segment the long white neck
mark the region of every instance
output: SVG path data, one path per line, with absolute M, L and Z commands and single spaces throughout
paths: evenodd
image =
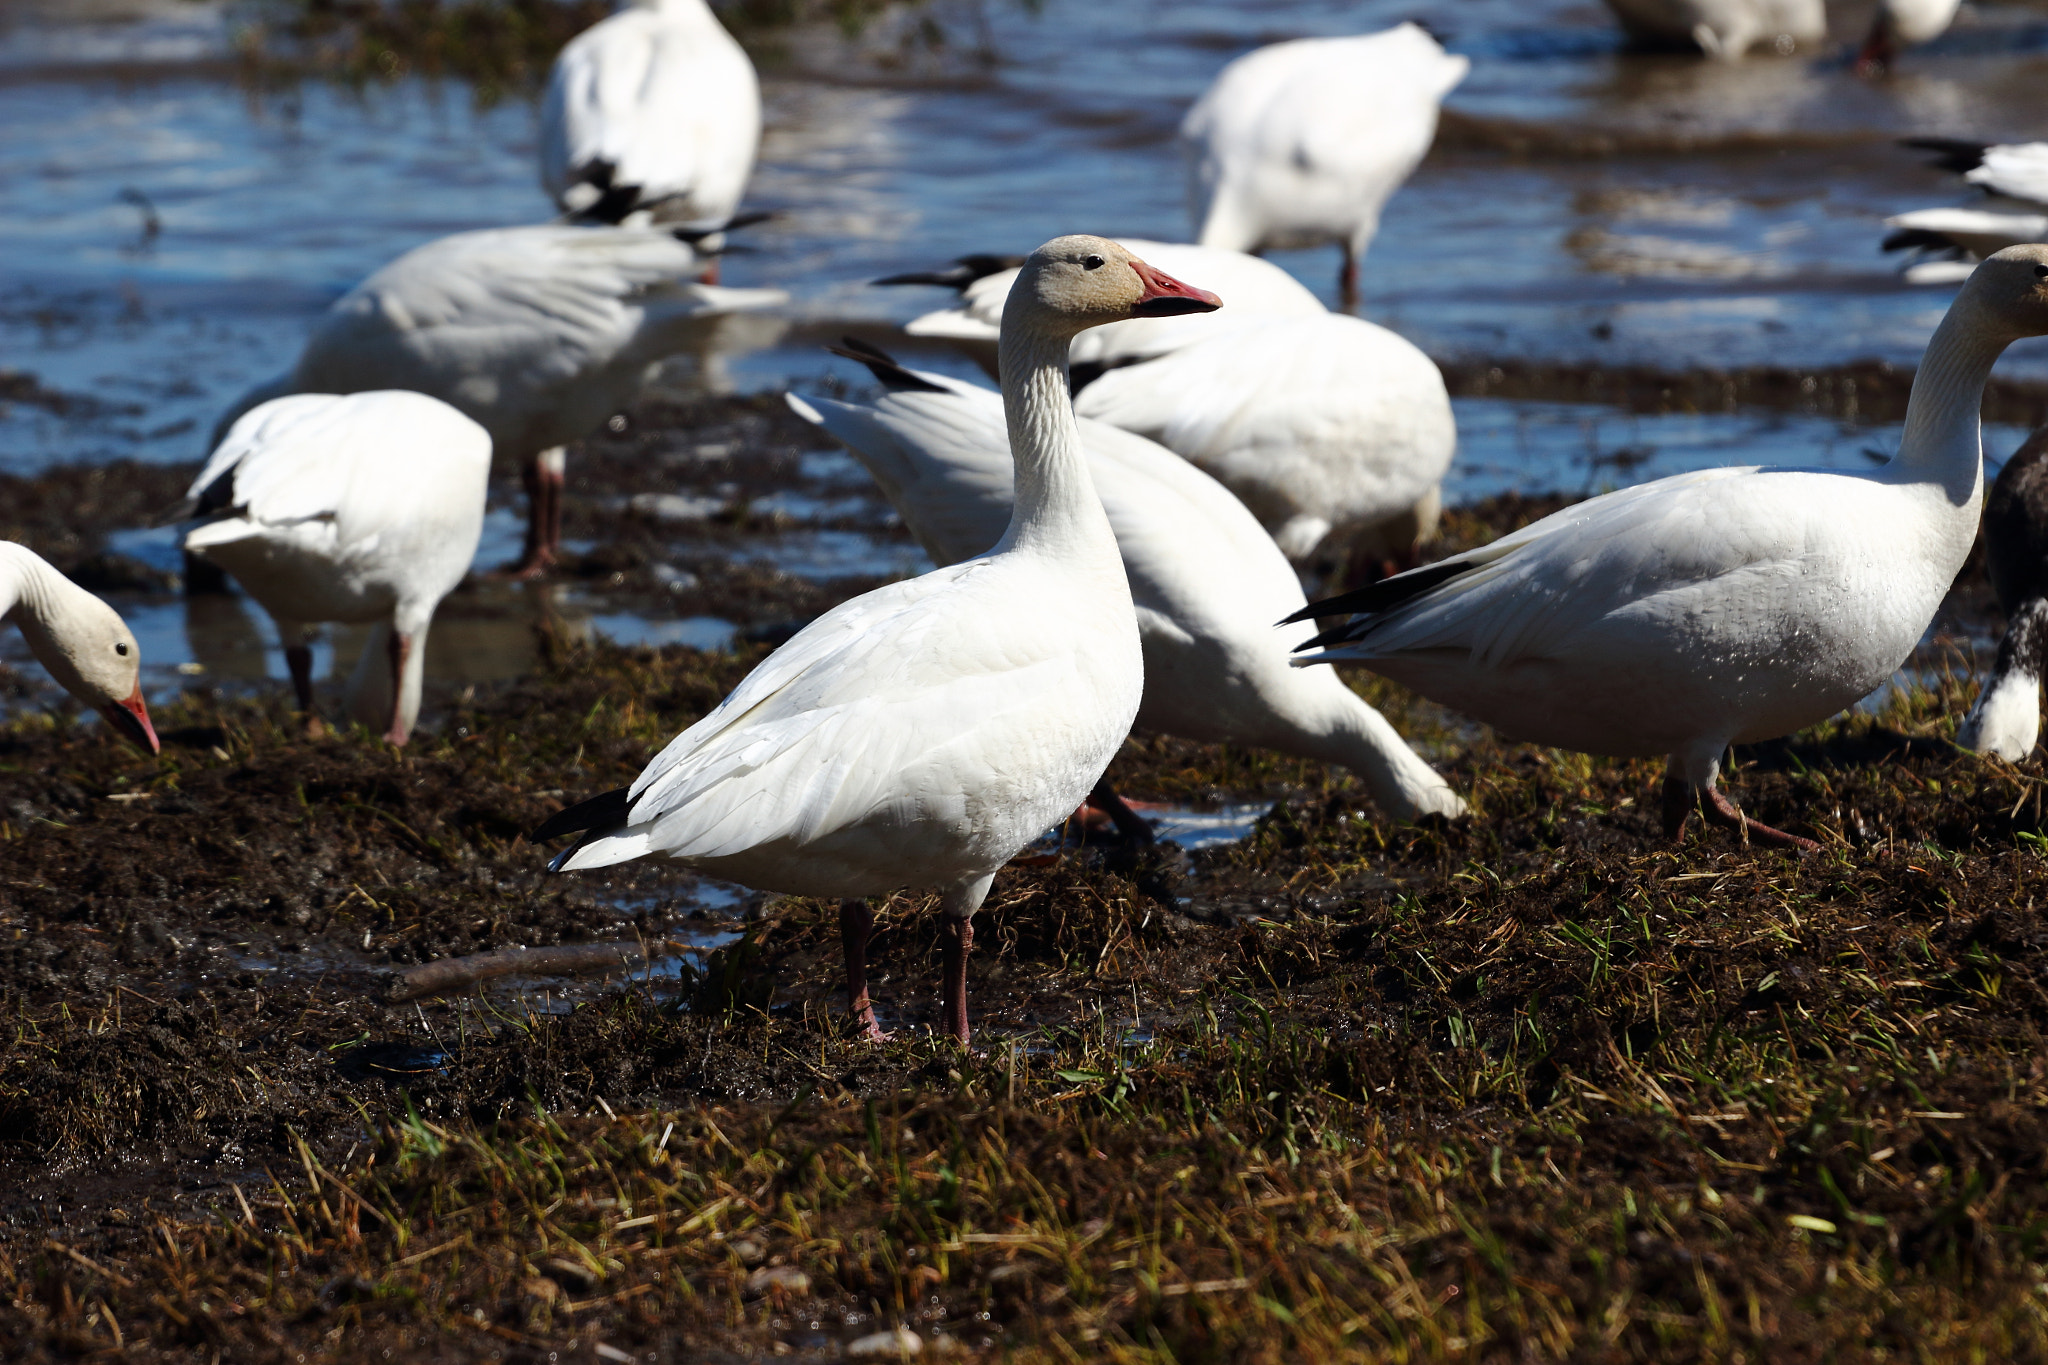
M 1015 467 L 1015 498 L 1010 523 L 994 552 L 1016 549 L 1066 556 L 1116 554 L 1114 536 L 1089 473 L 1071 403 L 1068 373 L 1069 335 L 1006 320 L 998 348 L 1007 429 Z
M 17 543 L 0 541 L 0 619 L 12 619 L 27 632 L 44 624 L 56 610 L 61 593 L 60 585 L 71 586 L 41 557 Z
M 1349 689 L 1332 669 L 1324 674 L 1330 685 L 1315 687 L 1310 715 L 1299 718 L 1304 741 L 1298 751 L 1309 757 L 1337 763 L 1354 773 L 1365 785 L 1382 811 L 1396 820 L 1412 820 L 1426 813 L 1454 817 L 1465 812 L 1465 805 L 1442 776 L 1410 748 L 1384 717 Z M 1305 682 L 1316 675 L 1296 672 L 1290 675 Z
M 1980 415 L 1984 388 L 1992 367 L 2010 340 L 1984 316 L 1984 311 L 1966 287 L 1933 335 L 1912 384 L 1900 450 L 1885 472 L 1895 481 L 1938 484 L 1952 505 L 1976 504 L 1982 493 L 1982 465 Z

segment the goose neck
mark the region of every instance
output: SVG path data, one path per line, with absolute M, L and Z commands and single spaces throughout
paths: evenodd
M 1912 384 L 1900 450 L 1890 468 L 1901 481 L 1938 483 L 1957 506 L 1981 494 L 1982 462 L 1980 415 L 1984 388 L 1992 367 L 2009 340 L 1983 316 L 1984 310 L 1966 291 L 1953 305 L 1931 339 Z
M 13 619 L 19 625 L 32 623 L 39 624 L 51 614 L 54 598 L 54 588 L 50 580 L 56 576 L 54 570 L 38 556 L 24 547 L 11 542 L 0 542 L 0 620 Z
M 1049 329 L 1006 325 L 999 344 L 999 366 L 1008 434 L 1015 467 L 1015 498 L 1011 523 L 998 548 L 1073 549 L 1109 534 L 1106 517 L 1089 476 L 1069 393 L 1068 358 L 1070 336 Z

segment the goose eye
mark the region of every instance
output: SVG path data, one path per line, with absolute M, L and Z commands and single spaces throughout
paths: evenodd
M 130 647 L 124 642 L 120 642 L 115 645 L 115 650 L 118 655 L 125 657 L 130 653 Z
M 1105 263 L 1105 259 L 1101 256 L 1092 254 L 1084 258 L 1082 263 L 1087 270 L 1095 270 L 1101 268 Z

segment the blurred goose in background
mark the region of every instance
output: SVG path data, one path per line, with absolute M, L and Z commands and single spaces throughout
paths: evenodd
M 1728 60 L 1739 59 L 1759 44 L 1780 56 L 1824 43 L 1828 33 L 1823 0 L 1606 0 L 1632 42 L 1653 48 L 1693 47 L 1709 56 Z
M 1186 115 L 1180 131 L 1189 155 L 1196 238 L 1202 245 L 1246 252 L 1311 247 L 1335 241 L 1344 252 L 1338 287 L 1344 307 L 1358 302 L 1358 267 L 1378 229 L 1382 208 L 1425 156 L 1434 140 L 1441 101 L 1467 74 L 1469 58 L 1447 54 L 1425 30 L 1412 22 L 1364 36 L 1289 41 L 1261 48 L 1228 64 Z
M 1217 294 L 1230 300 L 1230 310 L 1220 318 L 1188 317 L 1142 318 L 1091 329 L 1076 336 L 1070 361 L 1077 391 L 1107 369 L 1151 359 L 1213 336 L 1224 329 L 1261 316 L 1319 316 L 1327 311 L 1315 295 L 1280 267 L 1236 250 L 1126 238 L 1115 240 L 1128 251 L 1173 276 L 1207 280 Z M 1004 303 L 1016 279 L 1022 258 L 976 253 L 956 259 L 948 268 L 892 275 L 875 281 L 877 286 L 930 285 L 954 288 L 962 296 L 955 307 L 925 314 L 904 325 L 906 335 L 947 340 L 995 378 L 997 344 Z
M 965 984 L 972 918 L 999 867 L 1076 808 L 1100 779 L 1138 712 L 1144 679 L 1136 618 L 1115 538 L 1093 486 L 1068 397 L 1068 348 L 1078 331 L 1122 319 L 1211 310 L 1218 300 L 1162 274 L 1107 239 L 1073 235 L 1052 240 L 1028 257 L 1005 310 L 1002 340 L 1003 399 L 1018 494 L 1004 534 L 986 554 L 856 597 L 819 617 L 759 665 L 719 706 L 673 741 L 630 786 L 563 810 L 534 833 L 535 840 L 582 833 L 553 870 L 592 868 L 657 854 L 756 888 L 853 898 L 918 886 L 941 887 L 946 960 L 944 1030 L 964 1044 L 969 1036 Z M 872 915 L 862 900 L 847 899 L 840 908 L 852 1014 L 868 1038 L 882 1037 L 867 993 L 865 956 Z
M 1300 571 L 1338 585 L 1383 572 L 1383 564 L 1413 565 L 1419 545 L 1433 535 L 1441 505 L 1440 486 L 1456 450 L 1456 425 L 1442 373 L 1426 355 L 1398 334 L 1356 317 L 1324 311 L 1312 317 L 1258 318 L 1148 362 L 1109 371 L 1076 396 L 1077 412 L 1157 441 L 1211 475 L 1242 500 Z
M 140 649 L 124 621 L 110 606 L 78 586 L 30 549 L 12 541 L 0 541 L 0 619 L 13 622 L 31 651 L 59 686 L 103 716 L 111 729 L 150 754 L 159 753 L 160 745 L 151 723 L 139 681 Z
M 310 642 L 316 622 L 375 622 L 348 689 L 351 714 L 403 746 L 418 717 L 428 628 L 439 601 L 463 580 L 481 535 L 491 458 L 491 437 L 481 426 L 447 404 L 413 391 L 376 391 L 350 395 L 300 394 L 265 402 L 239 419 L 211 456 L 171 519 L 204 518 L 184 539 L 187 551 L 228 571 L 275 619 L 300 708 L 315 731 Z
M 1522 740 L 1616 757 L 1668 756 L 1663 816 L 1673 838 L 1698 800 L 1708 820 L 1803 848 L 1812 842 L 1747 821 L 1715 784 L 1726 746 L 1778 737 L 1836 714 L 1887 681 L 1916 647 L 1968 554 L 1976 534 L 1983 481 L 1978 409 L 1992 364 L 2012 340 L 2048 333 L 2048 245 L 2011 248 L 1986 261 L 1965 285 L 1931 340 L 1915 378 L 1898 456 L 1870 473 L 1746 467 L 1697 471 L 1593 498 L 1479 548 L 1297 612 L 1296 619 L 1355 613 L 1352 619 L 1309 640 L 1304 663 L 1351 659 Z
M 1959 8 L 1960 0 L 1880 0 L 1871 28 L 1858 53 L 1856 67 L 1859 74 L 1874 75 L 1894 67 L 1903 48 L 1928 43 L 1943 34 L 1951 25 Z
M 1090 473 L 1117 540 L 1136 607 L 1146 683 L 1137 728 L 1204 742 L 1256 746 L 1343 765 L 1358 775 L 1384 813 L 1398 820 L 1462 814 L 1465 805 L 1379 714 L 1329 670 L 1294 670 L 1284 638 L 1269 624 L 1306 601 L 1289 563 L 1240 501 L 1212 478 L 1148 439 L 1083 418 L 1078 429 Z M 955 379 L 901 368 L 887 355 L 850 339 L 838 353 L 864 364 L 885 388 L 870 405 L 788 395 L 791 409 L 841 440 L 867 467 L 925 549 L 939 564 L 958 563 L 986 550 L 1002 535 L 1013 505 L 1012 467 L 1000 394 Z M 1143 825 L 1104 783 L 1089 798 L 1128 831 Z
M 1881 244 L 1885 251 L 1914 250 L 1904 274 L 1910 284 L 1945 284 L 1968 277 L 1978 261 L 2009 246 L 2048 240 L 2048 143 L 1992 144 L 1968 140 L 1929 137 L 1906 139 L 1904 145 L 1937 153 L 1932 164 L 1959 173 L 1985 193 L 1977 205 L 1916 210 L 1884 220 L 1890 231 Z
M 2035 432 L 2004 466 L 1987 499 L 1983 523 L 1988 574 L 2008 623 L 1992 672 L 1957 733 L 1957 744 L 2019 763 L 2033 752 L 2040 730 L 2040 688 L 2048 658 L 2048 426 Z
M 520 461 L 530 502 L 526 541 L 517 572 L 544 573 L 558 558 L 566 444 L 593 433 L 637 395 L 652 368 L 664 358 L 707 342 L 721 316 L 785 303 L 782 291 L 724 289 L 693 280 L 702 260 L 690 244 L 658 230 L 548 225 L 463 232 L 416 247 L 372 274 L 336 302 L 316 323 L 293 370 L 246 393 L 216 426 L 215 444 L 235 421 L 263 401 L 293 393 L 341 394 L 404 388 L 439 398 L 480 423 L 489 433 L 499 459 Z
M 660 222 L 713 233 L 734 216 L 753 166 L 761 132 L 761 104 L 756 73 L 749 58 L 702 0 L 637 0 L 569 42 L 554 62 L 542 113 L 539 172 L 546 192 L 571 216 L 614 224 Z M 714 258 L 706 281 L 716 283 Z

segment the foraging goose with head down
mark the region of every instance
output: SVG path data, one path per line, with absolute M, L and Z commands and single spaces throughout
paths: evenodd
M 1358 775 L 1382 810 L 1393 819 L 1462 814 L 1465 805 L 1379 714 L 1329 670 L 1291 669 L 1284 639 L 1268 623 L 1305 603 L 1298 579 L 1270 537 L 1236 497 L 1205 473 L 1148 439 L 1084 418 L 1078 428 L 1091 476 L 1116 537 L 1133 596 L 1144 655 L 1145 688 L 1136 728 L 1206 742 L 1258 746 L 1343 765 Z M 791 408 L 843 441 L 866 466 L 929 554 L 941 565 L 966 560 L 996 542 L 1012 513 L 1012 469 L 999 394 L 948 377 L 904 369 L 872 347 L 851 340 L 839 353 L 866 365 L 886 391 L 869 404 L 788 395 Z M 1105 789 L 1091 793 L 1091 802 L 1117 813 L 1120 803 Z
M 1689 47 L 1715 58 L 1734 61 L 1760 45 L 1779 55 L 1789 55 L 1798 48 L 1815 46 L 1827 40 L 1827 22 L 1822 0 L 1606 0 L 1632 42 L 1651 48 Z
M 2034 748 L 2040 732 L 2040 689 L 2048 659 L 2048 426 L 2036 431 L 2006 463 L 1987 498 L 1983 522 L 1987 571 L 2008 624 L 1992 671 L 1970 712 L 1958 728 L 1957 744 L 2016 763 L 2026 760 Z
M 1139 709 L 1144 677 L 1135 613 L 1115 541 L 1081 449 L 1068 396 L 1068 346 L 1082 329 L 1128 318 L 1210 310 L 1219 300 L 1162 274 L 1109 240 L 1072 235 L 1050 241 L 1029 256 L 1004 311 L 1001 371 L 1017 498 L 1003 537 L 984 555 L 856 597 L 818 618 L 765 660 L 720 705 L 674 740 L 631 785 L 564 810 L 533 833 L 536 839 L 582 834 L 550 867 L 574 871 L 657 854 L 755 888 L 840 897 L 851 1011 L 868 1037 L 882 1036 L 866 991 L 865 958 L 871 913 L 860 898 L 911 886 L 941 887 L 946 951 L 944 1030 L 967 1041 L 966 966 L 973 916 L 1001 865 L 1081 803 L 1108 765 Z
M 264 403 L 240 418 L 214 452 L 171 518 L 204 518 L 184 539 L 187 551 L 228 571 L 277 623 L 300 710 L 314 727 L 310 640 L 316 622 L 374 622 L 374 627 L 349 684 L 351 711 L 396 746 L 405 744 L 419 712 L 428 626 L 440 601 L 466 574 L 481 535 L 491 456 L 490 436 L 477 423 L 437 399 L 409 391 L 377 391 L 348 395 L 298 394 Z
M 1469 71 L 1469 58 L 1447 54 L 1430 34 L 1413 22 L 1368 35 L 1288 41 L 1263 47 L 1229 63 L 1185 116 L 1180 132 L 1189 157 L 1191 198 L 1199 243 L 1244 252 L 1311 247 L 1333 242 L 1341 247 L 1340 297 L 1348 309 L 1358 301 L 1358 266 L 1377 231 L 1384 206 L 1426 155 L 1435 137 L 1440 103 Z
M 151 755 L 161 748 L 152 726 L 139 681 L 140 651 L 132 633 L 113 608 L 78 586 L 30 549 L 12 541 L 0 541 L 0 620 L 13 621 L 38 661 L 67 692 L 102 715 L 111 729 Z
M 1350 621 L 1314 637 L 1304 663 L 1350 658 L 1520 739 L 1614 757 L 1668 755 L 1664 816 L 1675 838 L 1697 800 L 1709 820 L 1804 848 L 1813 842 L 1747 821 L 1715 785 L 1726 746 L 1781 736 L 1840 712 L 1890 678 L 1919 642 L 1974 543 L 1983 486 L 1979 407 L 1992 364 L 2013 340 L 2048 333 L 2048 245 L 2000 251 L 1975 271 L 1934 333 L 1914 380 L 1900 450 L 1888 465 L 1867 473 L 1748 467 L 1692 472 L 1593 498 L 1475 550 L 1304 609 L 1294 619 L 1356 613 Z
M 662 231 L 550 224 L 458 233 L 412 249 L 365 278 L 318 319 L 293 370 L 246 393 L 215 427 L 215 445 L 234 422 L 259 403 L 289 394 L 407 389 L 441 399 L 488 430 L 498 458 L 521 463 L 529 498 L 529 520 L 518 572 L 533 576 L 551 567 L 559 551 L 565 446 L 594 432 L 634 398 L 658 361 L 702 343 L 722 315 L 786 302 L 782 291 L 725 289 L 695 281 L 702 259 L 688 243 Z

